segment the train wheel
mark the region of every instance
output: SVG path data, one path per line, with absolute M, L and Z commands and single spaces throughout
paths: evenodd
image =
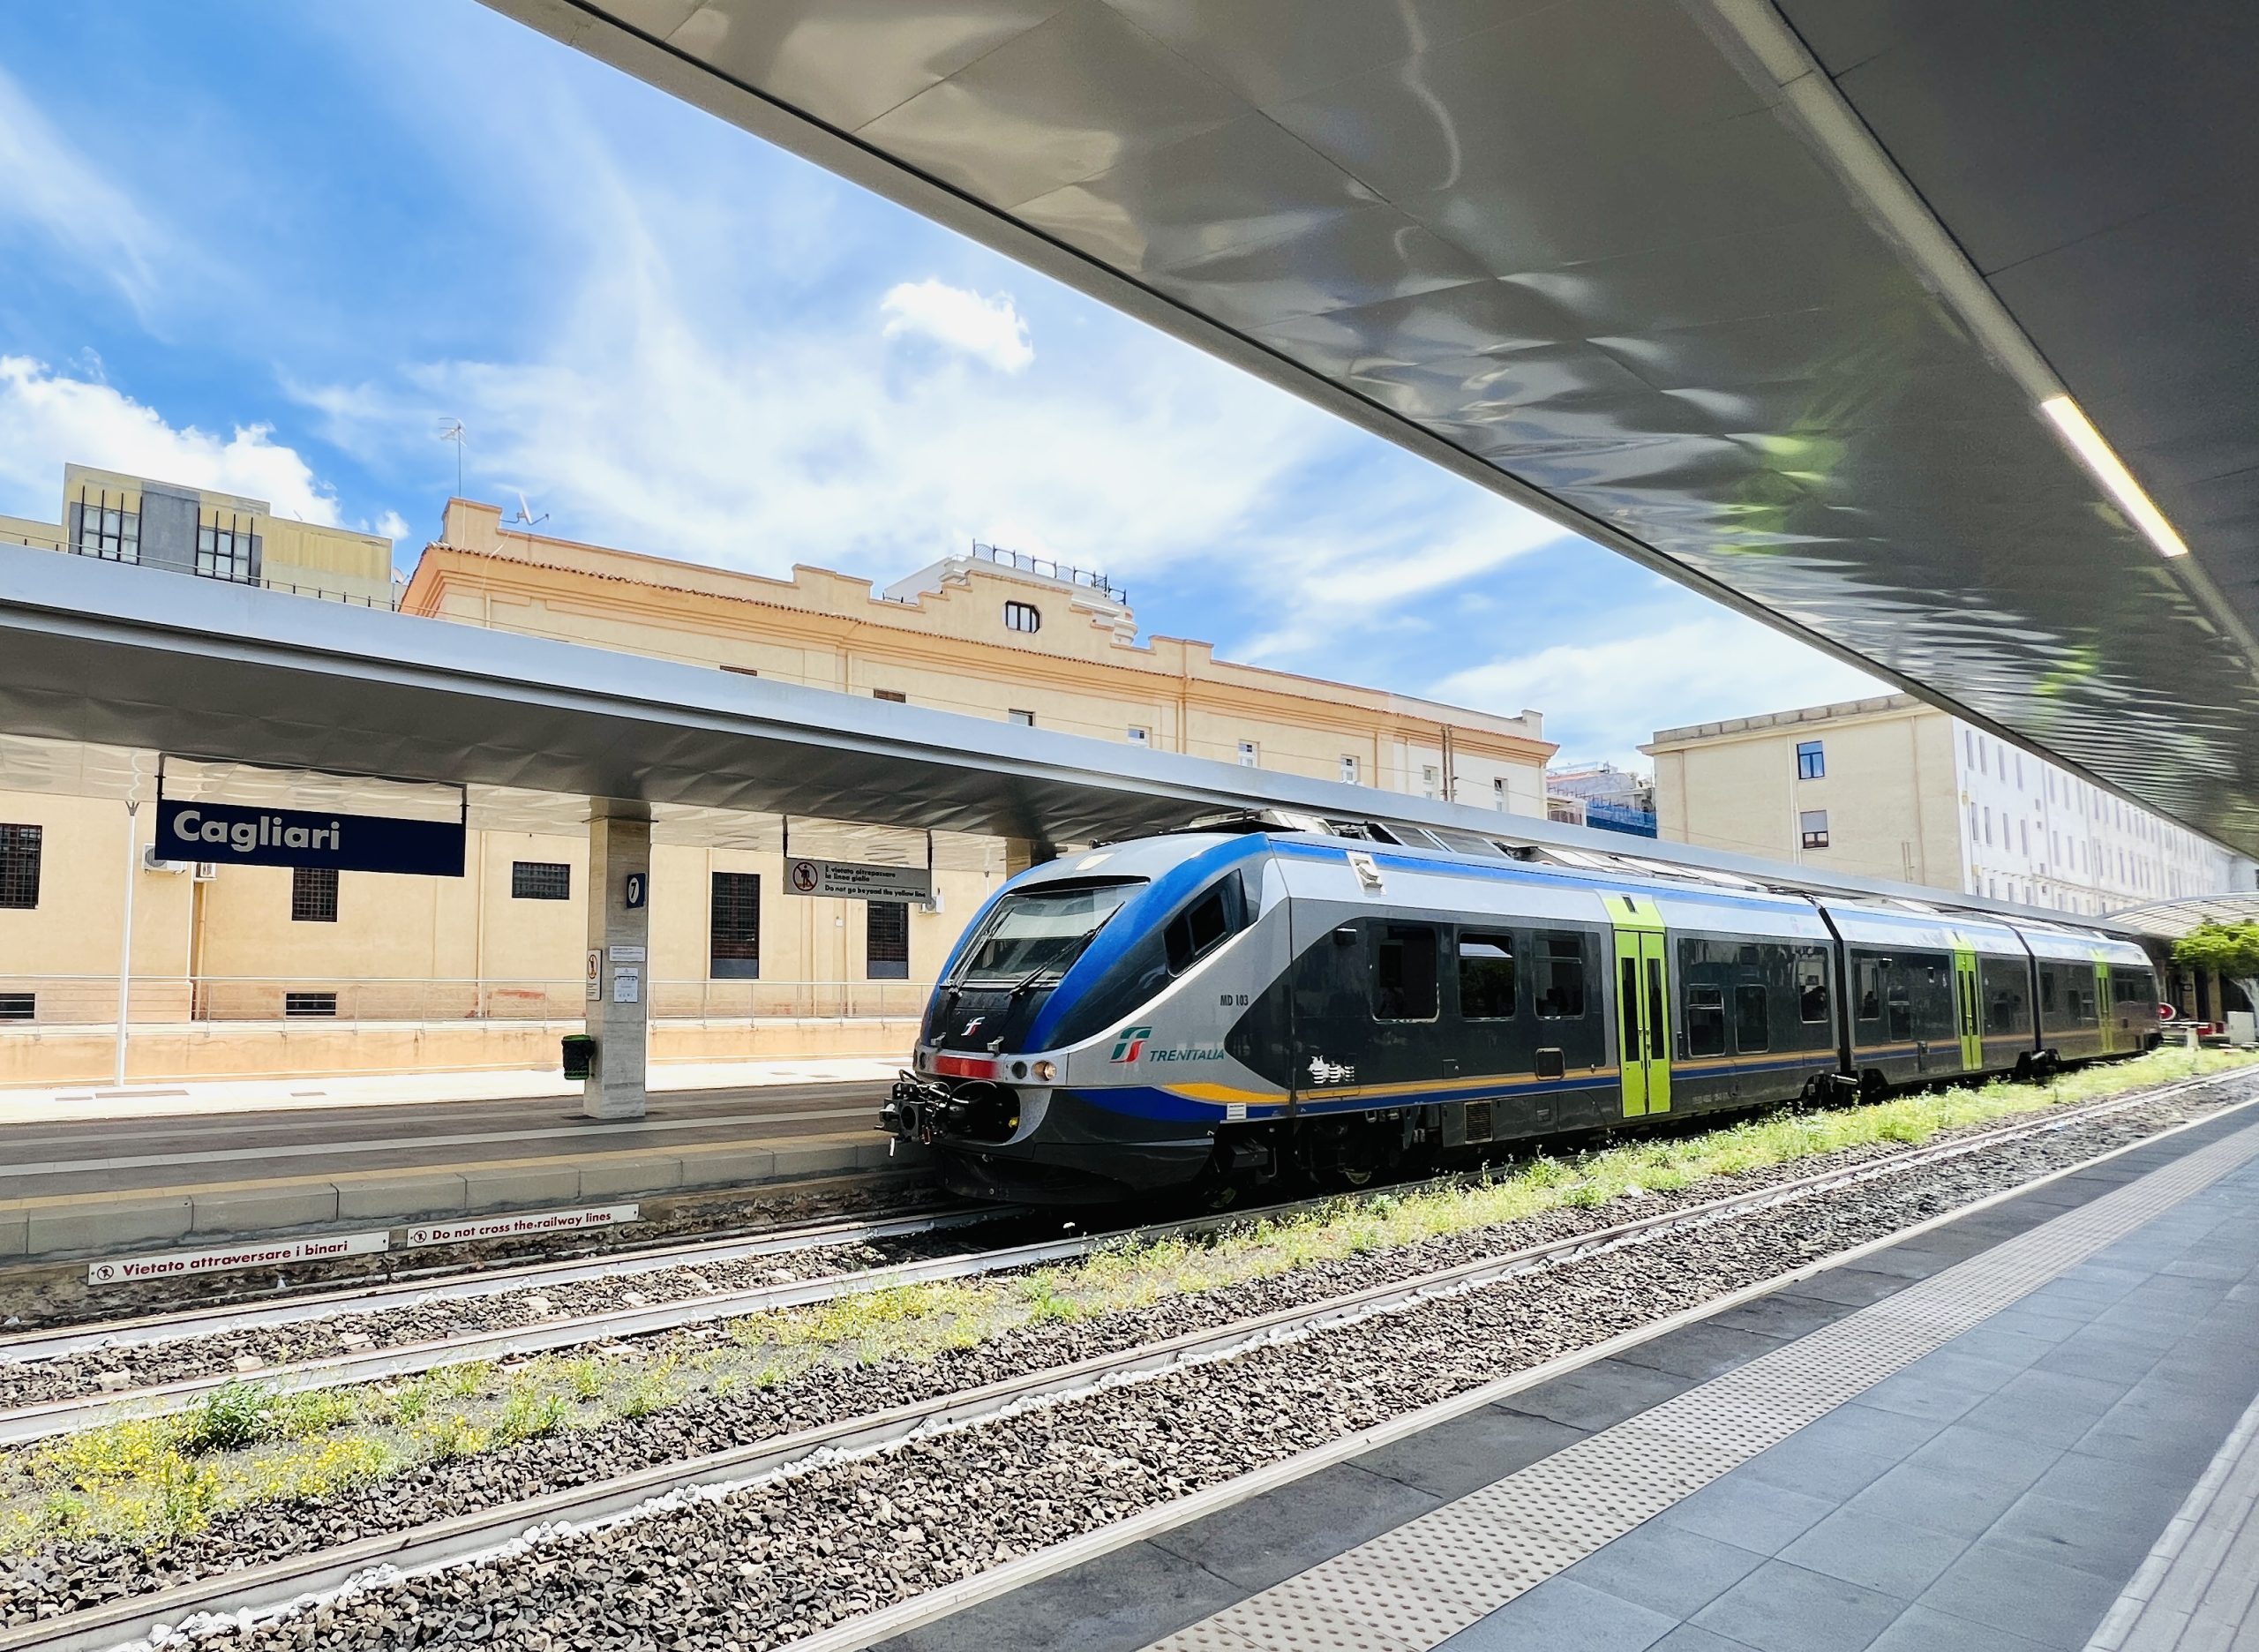
M 1306 1165 L 1312 1182 L 1325 1191 L 1347 1192 L 1363 1190 L 1392 1171 L 1400 1154 L 1400 1139 L 1392 1123 L 1384 1125 L 1347 1121 L 1316 1128 L 1305 1140 Z

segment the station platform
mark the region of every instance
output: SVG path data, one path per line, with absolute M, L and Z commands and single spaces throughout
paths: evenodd
M 874 1126 L 885 1086 L 865 1081 L 677 1091 L 655 1096 L 644 1119 L 603 1123 L 582 1117 L 574 1100 L 558 1095 L 413 1101 L 13 1124 L 0 1130 L 0 1262 L 50 1260 L 286 1234 L 639 1200 L 701 1190 L 753 1186 L 904 1165 Z
M 998 1646 L 1106 1652 L 2227 1652 L 2259 1640 L 2259 1109 L 2241 1109 L 1633 1341 L 1475 1402 L 1365 1452 L 884 1641 L 885 1652 L 983 1652 Z

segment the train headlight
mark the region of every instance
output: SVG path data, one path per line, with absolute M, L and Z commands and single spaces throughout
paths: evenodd
M 1032 1073 L 1035 1079 L 1041 1083 L 1048 1084 L 1055 1080 L 1057 1073 L 1056 1064 L 1047 1060 L 1038 1060 L 1032 1065 Z

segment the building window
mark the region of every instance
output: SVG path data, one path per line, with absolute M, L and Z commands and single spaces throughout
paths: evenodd
M 1035 714 L 1031 710 L 1017 709 L 1012 709 L 1008 711 L 1009 721 L 1023 726 L 1032 727 L 1036 725 Z
M 909 926 L 907 904 L 903 902 L 872 901 L 867 903 L 867 978 L 873 980 L 907 980 L 909 972 Z
M 1493 781 L 1494 803 L 1497 809 L 1502 812 L 1507 811 L 1509 807 L 1509 792 L 1506 777 L 1496 777 Z
M 334 867 L 301 867 L 293 868 L 290 914 L 291 921 L 337 922 L 339 874 Z
M 1242 740 L 1237 743 L 1237 760 L 1240 767 L 1257 768 L 1259 756 L 1257 745 L 1254 742 Z
M 139 562 L 139 513 L 80 502 L 77 507 L 79 520 L 76 544 L 79 553 L 111 560 Z
M 1828 813 L 1823 809 L 1801 811 L 1799 816 L 1800 845 L 1806 849 L 1825 849 L 1829 844 Z
M 717 871 L 711 875 L 709 941 L 709 979 L 759 979 L 760 875 Z
M 1032 634 L 1039 630 L 1041 621 L 1039 611 L 1032 604 L 1017 601 L 1007 601 L 1004 605 L 1004 621 L 1008 629 L 1017 632 Z
M 30 992 L 0 992 L 0 1021 L 31 1021 L 36 1017 L 36 994 Z
M 882 689 L 874 689 L 872 695 L 874 700 L 895 703 L 906 703 L 906 694 L 902 691 Z
M 1437 795 L 1438 770 L 1436 765 L 1422 765 L 1422 780 L 1423 796 L 1432 799 Z
M 1150 743 L 1149 729 L 1142 726 L 1131 725 L 1127 728 L 1126 734 L 1128 743 L 1138 747 L 1148 747 Z
M 289 991 L 285 994 L 284 1015 L 288 1017 L 334 1017 L 337 1014 L 337 994 L 334 991 L 317 992 L 304 991 Z
M 234 518 L 229 527 L 222 528 L 215 523 L 199 525 L 195 567 L 198 575 L 236 582 L 250 582 L 254 577 L 256 537 Z
M 1819 740 L 1799 742 L 1796 748 L 1797 775 L 1800 779 L 1814 779 L 1824 777 L 1826 770 L 1823 742 Z
M 570 898 L 570 867 L 566 863 L 515 861 L 513 866 L 511 895 L 514 899 L 566 901 Z
M 1360 778 L 1360 765 L 1358 757 L 1354 755 L 1345 755 L 1340 758 L 1340 779 L 1344 784 L 1357 785 Z
M 0 909 L 34 909 L 39 905 L 43 836 L 41 825 L 0 823 Z

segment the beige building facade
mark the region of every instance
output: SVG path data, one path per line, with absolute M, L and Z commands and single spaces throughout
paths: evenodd
M 170 863 L 151 847 L 153 809 L 73 792 L 70 751 L 43 751 L 0 732 L 0 773 L 40 782 L 0 788 L 0 1085 L 91 1081 L 112 1076 L 120 965 L 131 884 L 129 1078 L 549 1066 L 582 1006 L 589 848 L 585 800 L 532 799 L 475 813 L 461 879 Z M 989 551 L 949 558 L 889 587 L 810 567 L 774 580 L 515 530 L 494 507 L 457 499 L 396 601 L 402 612 L 1270 769 L 1539 815 L 1551 747 L 1535 712 L 1507 718 L 1220 660 L 1209 643 L 1139 636 L 1124 594 L 1080 571 Z M 654 830 L 649 968 L 654 1062 L 904 1053 L 927 990 L 967 919 L 1032 846 L 701 810 L 660 811 Z M 131 561 L 154 484 L 72 466 L 62 522 L 8 537 Z M 251 510 L 260 578 L 318 571 L 346 598 L 394 606 L 390 544 L 359 535 L 356 555 Z M 791 854 L 934 866 L 933 903 L 870 903 L 799 897 L 785 886 L 786 830 Z M 206 561 L 205 577 L 248 577 Z M 81 546 L 82 521 L 104 544 Z
M 2252 861 L 2165 817 L 2142 808 L 1910 695 L 1896 695 L 1660 731 L 1643 750 L 1654 758 L 1660 837 L 2094 917 L 2149 900 L 2252 887 Z

